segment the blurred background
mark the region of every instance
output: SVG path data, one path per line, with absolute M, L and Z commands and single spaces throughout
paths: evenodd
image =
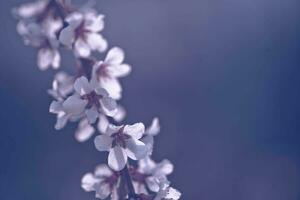
M 128 111 L 127 124 L 142 120 L 147 126 L 156 115 L 161 119 L 162 131 L 156 138 L 154 158 L 158 161 L 168 157 L 175 165 L 175 171 L 170 178 L 174 186 L 182 192 L 184 200 L 300 200 L 300 44 L 300 0 L 294 0 L 131 0 L 97 0 L 97 9 L 106 15 L 106 28 L 102 35 L 109 40 L 110 46 L 121 46 L 126 52 L 126 62 L 133 66 L 133 73 L 122 81 L 124 89 L 122 103 Z M 83 174 L 94 169 L 96 165 L 106 161 L 107 155 L 96 151 L 91 140 L 82 144 L 77 143 L 74 137 L 75 124 L 71 124 L 61 131 L 54 131 L 55 116 L 47 112 L 52 99 L 46 94 L 46 89 L 50 88 L 54 71 L 40 72 L 36 65 L 36 50 L 23 44 L 15 29 L 16 21 L 11 15 L 11 8 L 28 1 L 21 0 L 0 1 L 0 101 L 1 105 L 0 118 L 1 131 L 0 150 L 0 192 L 2 200 L 71 200 L 94 199 L 94 194 L 84 192 L 80 187 L 80 180 Z M 69 53 L 65 52 L 64 67 L 71 71 L 73 66 Z

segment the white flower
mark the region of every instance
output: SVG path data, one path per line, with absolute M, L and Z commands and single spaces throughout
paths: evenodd
M 138 123 L 131 125 L 115 126 L 110 124 L 107 129 L 106 133 L 101 135 L 97 136 L 94 141 L 97 150 L 102 151 L 109 151 L 108 161 L 108 165 L 113 169 L 117 171 L 122 170 L 125 166 L 127 162 L 128 157 L 134 160 L 138 160 L 144 158 L 147 154 L 147 148 L 145 144 L 139 140 L 142 136 L 145 130 L 145 126 L 141 123 Z
M 75 12 L 66 17 L 66 21 L 69 25 L 62 30 L 59 37 L 60 42 L 66 46 L 70 47 L 74 46 L 75 53 L 80 57 L 89 57 L 92 51 L 104 52 L 107 48 L 107 42 L 102 36 L 99 32 L 103 30 L 104 26 L 104 15 L 99 15 L 92 11 L 87 11 L 85 12 Z
M 66 98 L 66 97 L 74 91 L 73 86 L 75 79 L 74 77 L 64 72 L 58 72 L 55 76 L 53 81 L 52 84 L 52 88 L 48 90 L 48 94 L 49 94 L 54 98 L 58 100 L 62 100 Z
M 50 106 L 50 112 L 57 114 L 57 118 L 56 129 L 61 129 L 66 123 L 70 119 L 78 119 L 82 116 L 86 116 L 89 122 L 90 123 L 94 123 L 97 119 L 101 113 L 109 116 L 113 116 L 117 111 L 117 107 L 116 103 L 113 99 L 109 97 L 107 92 L 102 88 L 98 87 L 94 87 L 87 79 L 87 78 L 82 76 L 75 81 L 74 86 L 75 93 L 67 98 L 66 100 L 62 101 L 53 101 Z
M 85 174 L 82 179 L 81 182 L 81 186 L 85 191 L 89 192 L 94 191 L 96 192 L 95 197 L 101 199 L 105 199 L 111 196 L 111 199 L 118 199 L 116 190 L 117 190 L 116 186 L 117 186 L 119 178 L 119 173 L 113 171 L 106 165 L 102 164 L 97 167 L 94 173 L 95 174 L 89 173 Z
M 139 160 L 137 169 L 133 168 L 131 170 L 131 174 L 134 181 L 138 183 L 139 187 L 142 185 L 146 185 L 150 190 L 154 192 L 158 192 L 159 190 L 159 185 L 156 180 L 158 178 L 165 177 L 173 172 L 173 164 L 168 160 L 164 160 L 160 163 L 156 163 L 148 156 L 143 159 Z
M 154 136 L 156 136 L 160 131 L 160 125 L 159 120 L 156 116 L 152 121 L 151 125 L 147 128 L 144 135 L 141 140 L 142 141 L 145 143 L 148 149 L 148 152 L 149 156 L 152 154 L 153 150 L 154 140 Z
M 159 177 L 161 178 L 157 178 L 156 181 L 159 186 L 159 190 L 156 195 L 154 199 L 155 200 L 179 200 L 181 196 L 181 193 L 177 190 L 171 187 L 169 181 L 164 177 Z
M 46 0 L 38 1 L 22 5 L 14 10 L 15 15 L 21 20 L 18 22 L 17 29 L 18 33 L 22 36 L 26 45 L 30 45 L 34 47 L 38 48 L 38 53 L 37 64 L 40 70 L 45 70 L 51 67 L 56 69 L 60 66 L 61 58 L 58 49 L 59 44 L 56 36 L 59 31 L 63 26 L 63 22 L 61 17 L 57 15 L 50 1 Z
M 131 67 L 127 64 L 123 64 L 124 58 L 124 51 L 117 47 L 113 47 L 115 48 L 110 49 L 104 61 L 101 61 L 96 64 L 93 69 L 92 80 L 99 84 L 99 85 L 107 90 L 112 98 L 116 99 L 120 99 L 121 97 L 122 88 L 119 82 L 118 78 L 126 76 L 130 73 L 131 69 Z

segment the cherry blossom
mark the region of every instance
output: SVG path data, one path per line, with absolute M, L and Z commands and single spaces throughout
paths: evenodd
M 58 32 L 62 29 L 63 25 L 63 21 L 61 13 L 57 12 L 56 7 L 60 5 L 58 3 L 54 4 L 55 1 L 41 0 L 35 2 L 27 3 L 19 7 L 14 9 L 14 13 L 16 17 L 20 20 L 17 25 L 17 29 L 18 33 L 22 36 L 26 45 L 30 45 L 34 47 L 38 48 L 37 64 L 40 70 L 45 70 L 51 67 L 56 69 L 60 66 L 61 58 L 60 54 L 58 50 L 59 44 L 57 37 Z
M 117 107 L 116 103 L 112 98 L 108 96 L 108 94 L 105 89 L 98 87 L 99 86 L 94 87 L 87 79 L 87 78 L 83 76 L 75 80 L 74 87 L 75 93 L 67 98 L 66 100 L 62 101 L 53 101 L 50 106 L 50 112 L 57 114 L 57 118 L 56 129 L 61 129 L 66 123 L 70 119 L 78 119 L 85 115 L 89 122 L 90 123 L 94 123 L 97 119 L 101 113 L 109 116 L 113 116 L 117 111 Z
M 104 27 L 104 15 L 98 14 L 92 10 L 84 11 L 80 12 L 78 11 L 74 12 L 67 16 L 65 20 L 69 25 L 63 29 L 60 34 L 59 37 L 60 42 L 66 46 L 71 48 L 73 47 L 76 55 L 80 57 L 84 57 L 85 58 L 90 56 L 92 51 L 104 52 L 107 48 L 107 42 L 100 33 Z
M 64 72 L 58 72 L 55 76 L 53 81 L 52 84 L 52 88 L 48 90 L 48 94 L 49 94 L 54 98 L 57 100 L 62 100 L 64 99 L 74 91 L 73 85 L 76 78 Z
M 118 47 L 113 47 L 115 48 L 110 49 L 104 61 L 100 61 L 96 63 L 93 69 L 93 75 L 92 73 L 93 79 L 94 81 L 98 82 L 99 85 L 107 90 L 112 98 L 119 100 L 121 97 L 122 88 L 118 78 L 126 76 L 131 72 L 131 66 L 123 63 L 124 59 L 124 51 Z
M 113 169 L 117 171 L 122 170 L 125 166 L 127 162 L 128 157 L 134 160 L 138 160 L 144 158 L 147 154 L 147 148 L 145 144 L 139 140 L 142 136 L 145 130 L 144 124 L 140 123 L 136 123 L 132 125 L 127 125 L 117 126 L 110 124 L 107 129 L 106 133 L 98 136 L 94 139 L 95 147 L 100 151 L 109 151 L 108 160 L 108 165 Z
M 97 166 L 94 173 L 88 173 L 83 176 L 81 182 L 81 186 L 84 190 L 88 192 L 95 191 L 95 197 L 101 199 L 105 199 L 109 197 L 109 195 L 111 200 L 118 200 L 117 189 L 117 185 L 119 181 L 119 177 L 120 175 L 119 173 L 112 170 L 106 165 L 104 164 L 100 164 L 102 165 Z
M 163 160 L 163 161 L 159 163 L 155 163 L 150 157 L 147 157 L 138 161 L 138 168 L 132 167 L 130 170 L 133 180 L 137 183 L 136 186 L 137 191 L 143 192 L 143 187 L 146 187 L 153 192 L 158 192 L 159 190 L 159 186 L 156 180 L 157 178 L 164 177 L 172 173 L 174 167 L 173 166 L 171 162 L 167 160 Z

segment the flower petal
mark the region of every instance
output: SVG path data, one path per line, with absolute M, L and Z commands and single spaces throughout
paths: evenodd
M 116 126 L 112 124 L 109 124 L 105 132 L 105 134 L 110 135 L 111 135 L 118 132 L 122 126 Z
M 105 115 L 101 114 L 99 114 L 99 120 L 97 126 L 97 127 L 100 132 L 100 133 L 105 134 L 106 134 L 106 131 L 109 124 L 109 122 Z
M 101 164 L 97 166 L 95 170 L 95 173 L 94 173 L 96 177 L 101 178 L 108 177 L 112 175 L 113 173 L 111 169 L 105 164 Z
M 104 111 L 102 112 L 108 116 L 114 116 L 116 114 L 117 110 L 117 105 L 115 101 L 115 100 L 110 97 L 103 97 L 100 101 L 102 111 Z
M 102 87 L 107 90 L 107 91 L 112 98 L 117 100 L 121 98 L 121 93 L 122 89 L 120 84 L 118 80 L 116 78 L 106 77 L 101 77 L 99 81 L 101 87 Z
M 49 48 L 43 48 L 38 51 L 38 53 L 37 64 L 40 70 L 44 70 L 48 69 L 51 64 L 52 64 L 54 57 L 54 55 L 51 49 Z
M 89 46 L 91 50 L 96 50 L 100 52 L 100 53 L 104 52 L 107 48 L 108 44 L 106 40 L 102 37 L 103 36 L 97 33 L 88 33 L 86 37 L 86 41 Z
M 60 67 L 61 58 L 58 50 L 53 50 L 53 57 L 52 64 L 50 65 L 52 65 L 54 69 L 56 69 Z
M 160 125 L 159 120 L 157 117 L 153 119 L 151 124 L 150 127 L 149 126 L 145 132 L 147 135 L 153 135 L 151 136 L 157 135 L 160 131 Z
M 113 141 L 111 137 L 107 135 L 97 135 L 99 136 L 95 137 L 94 142 L 95 146 L 98 151 L 109 151 L 112 145 L 112 141 Z
M 95 186 L 96 198 L 105 199 L 109 196 L 111 192 L 109 184 L 104 182 L 99 182 L 98 184 L 97 182 Z
M 85 113 L 88 120 L 90 124 L 91 124 L 95 123 L 99 115 L 99 113 L 95 107 L 93 107 L 89 109 L 86 109 Z
M 127 162 L 127 156 L 123 149 L 119 146 L 115 146 L 114 148 L 110 150 L 108 158 L 108 164 L 113 170 L 118 171 L 122 170 L 125 166 Z
M 87 106 L 87 101 L 85 100 L 80 99 L 77 95 L 73 95 L 69 97 L 63 102 L 63 105 L 65 112 L 73 115 L 77 115 L 83 112 L 85 108 L 86 104 Z
M 71 47 L 75 39 L 75 34 L 74 29 L 70 26 L 65 27 L 67 28 L 62 29 L 62 30 L 59 35 L 59 41 L 64 45 L 68 47 Z
M 124 128 L 124 132 L 123 130 L 124 134 L 125 134 L 129 135 L 135 139 L 140 139 L 143 135 L 145 131 L 145 127 L 143 123 L 136 123 L 132 125 L 126 125 Z
M 143 137 L 140 139 L 145 145 L 146 145 L 148 150 L 148 154 L 151 155 L 153 151 L 154 139 L 155 138 L 151 135 L 147 135 Z
M 77 141 L 81 142 L 85 142 L 86 141 L 94 134 L 95 130 L 90 124 L 89 124 L 87 119 L 84 119 L 80 121 L 77 129 L 75 133 L 75 137 Z
M 103 30 L 104 26 L 104 15 L 95 15 L 95 13 L 88 13 L 85 17 L 85 29 L 89 30 L 93 32 L 101 32 L 99 31 Z
M 122 106 L 118 105 L 117 108 L 117 112 L 113 117 L 114 120 L 118 122 L 120 122 L 125 118 L 126 114 L 126 110 Z
M 126 145 L 126 153 L 128 156 L 129 157 L 134 160 L 139 160 L 143 158 L 147 155 L 147 149 L 146 145 L 142 142 L 136 139 L 127 139 L 126 141 L 125 139 Z
M 157 176 L 163 176 L 168 175 L 172 173 L 174 168 L 173 164 L 168 160 L 164 159 L 166 160 L 164 160 L 156 165 L 155 172 L 153 173 Z
M 94 188 L 95 185 L 99 180 L 95 178 L 93 174 L 92 173 L 88 173 L 84 175 L 81 180 L 81 186 L 84 190 L 88 192 L 96 190 Z
M 75 48 L 75 51 L 78 56 L 85 58 L 89 56 L 90 56 L 91 52 L 91 48 L 90 47 L 83 39 L 80 38 L 76 40 L 74 48 Z
M 131 71 L 131 66 L 127 64 L 122 64 L 118 65 L 109 65 L 106 69 L 108 74 L 113 77 L 123 77 L 128 75 Z
M 74 88 L 77 93 L 81 96 L 91 93 L 93 90 L 93 89 L 90 84 L 87 78 L 83 76 L 79 77 L 81 78 L 77 78 L 74 84 Z
M 147 177 L 146 180 L 147 185 L 150 190 L 154 192 L 158 192 L 159 190 L 159 185 L 155 179 L 155 177 L 151 176 L 149 177 Z
M 69 118 L 69 115 L 68 115 L 64 113 L 59 113 L 57 116 L 57 120 L 55 125 L 55 129 L 58 130 L 62 129 L 66 124 Z
M 106 57 L 104 62 L 108 65 L 119 65 L 123 62 L 124 58 L 125 57 L 124 52 L 121 48 L 117 47 L 112 47 L 114 48 L 110 49 Z

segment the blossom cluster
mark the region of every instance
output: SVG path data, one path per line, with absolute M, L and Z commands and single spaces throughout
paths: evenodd
M 154 141 L 154 136 L 160 132 L 159 118 L 154 118 L 150 126 L 146 129 L 143 123 L 123 124 L 122 122 L 126 115 L 125 108 L 117 103 L 122 97 L 122 88 L 119 79 L 130 74 L 132 67 L 124 62 L 125 54 L 121 48 L 113 47 L 108 50 L 109 45 L 107 41 L 101 34 L 105 26 L 103 14 L 99 14 L 93 7 L 85 5 L 81 7 L 73 6 L 69 0 L 39 0 L 34 2 L 26 3 L 14 9 L 13 13 L 18 18 L 17 30 L 26 44 L 38 49 L 37 64 L 40 70 L 45 70 L 51 67 L 56 70 L 61 67 L 62 56 L 59 49 L 64 48 L 72 52 L 76 61 L 76 73 L 72 75 L 62 71 L 57 72 L 52 83 L 52 88 L 48 90 L 49 95 L 54 99 L 50 105 L 49 111 L 56 115 L 55 129 L 59 130 L 64 128 L 68 122 L 78 122 L 78 126 L 75 132 L 75 138 L 80 142 L 84 142 L 90 139 L 94 134 L 99 133 L 94 139 L 95 148 L 101 152 L 108 152 L 107 164 L 101 164 L 97 166 L 94 172 L 85 174 L 80 182 L 82 187 L 86 192 L 95 191 L 95 198 L 104 199 L 109 198 L 115 200 L 120 199 L 159 200 L 178 200 L 182 194 L 170 186 L 167 176 L 173 171 L 174 166 L 168 159 L 157 163 L 151 159 Z M 98 54 L 106 53 L 105 60 L 98 59 Z

